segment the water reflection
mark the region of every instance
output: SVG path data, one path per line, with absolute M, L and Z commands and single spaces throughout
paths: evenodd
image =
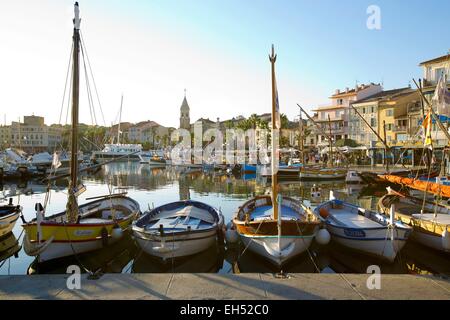
M 18 258 L 18 254 L 21 249 L 21 247 L 17 239 L 14 234 L 11 232 L 10 233 L 5 235 L 0 238 L 0 266 L 3 264 L 5 260 L 9 258 L 15 256 L 13 257 Z
M 119 241 L 102 249 L 93 252 L 85 253 L 70 257 L 58 259 L 42 263 L 38 263 L 36 258 L 28 268 L 27 274 L 41 273 L 46 274 L 57 274 L 66 273 L 67 267 L 73 265 L 77 265 L 83 273 L 89 272 L 94 274 L 111 273 L 120 273 L 124 272 L 136 254 L 137 248 L 129 232 Z
M 155 258 L 145 254 L 138 255 L 132 265 L 131 273 L 216 273 L 223 268 L 224 258 L 224 248 L 216 245 L 213 245 L 208 249 L 196 255 L 189 257 L 185 257 L 177 259 L 169 259 L 164 262 L 160 259 Z
M 140 203 L 142 212 L 152 206 L 158 206 L 168 202 L 187 199 L 202 201 L 222 209 L 226 222 L 230 221 L 236 209 L 247 199 L 270 192 L 270 181 L 257 175 L 233 176 L 224 172 L 202 171 L 188 172 L 169 167 L 153 167 L 135 162 L 118 162 L 104 166 L 99 173 L 83 176 L 83 182 L 87 187 L 87 192 L 80 197 L 80 203 L 84 203 L 88 197 L 109 193 L 108 184 L 115 189 L 126 189 L 129 195 Z M 79 265 L 84 269 L 99 273 L 112 272 L 218 272 L 222 273 L 239 272 L 279 272 L 274 266 L 248 250 L 243 254 L 244 248 L 240 247 L 224 249 L 213 247 L 200 254 L 163 264 L 159 261 L 140 252 L 130 234 L 122 240 L 97 252 L 85 254 L 42 265 L 38 265 L 20 249 L 22 226 L 18 222 L 9 238 L 0 240 L 0 265 L 0 274 L 49 273 L 65 273 L 68 265 L 75 264 Z M 383 273 L 450 274 L 450 256 L 421 246 L 413 242 L 409 242 L 399 255 L 394 264 L 387 264 L 332 243 L 324 248 L 313 243 L 310 252 L 298 257 L 282 268 L 286 272 L 303 272 L 312 273 L 321 272 L 366 273 L 368 266 L 375 264 L 380 266 Z M 382 188 L 376 190 L 356 185 L 346 185 L 341 182 L 316 183 L 321 189 L 320 197 L 313 202 L 310 195 L 314 182 L 282 181 L 280 188 L 283 195 L 303 200 L 307 206 L 313 207 L 319 202 L 328 200 L 330 190 L 333 190 L 338 197 L 366 208 L 376 209 L 378 200 L 386 191 Z M 14 203 L 19 203 L 24 209 L 24 215 L 27 220 L 34 218 L 34 206 L 36 202 L 43 202 L 48 187 L 51 192 L 48 215 L 65 209 L 67 180 L 62 180 L 46 185 L 38 181 L 18 182 L 10 182 L 0 185 L 0 198 L 13 197 Z

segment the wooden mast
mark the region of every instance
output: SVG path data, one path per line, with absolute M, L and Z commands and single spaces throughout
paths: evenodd
M 329 163 L 330 167 L 333 167 L 333 152 L 332 148 L 333 140 L 332 132 L 331 123 L 330 115 L 328 113 L 329 134 L 329 147 L 330 151 L 329 158 Z
M 70 170 L 71 178 L 69 186 L 69 196 L 66 211 L 67 211 L 68 221 L 70 223 L 76 222 L 78 215 L 78 208 L 76 196 L 75 194 L 78 183 L 78 179 L 77 175 L 78 171 L 78 120 L 79 98 L 79 62 L 80 40 L 80 23 L 78 2 L 75 1 L 74 10 L 75 17 L 73 21 L 74 25 L 73 38 L 73 44 L 74 48 L 73 53 L 73 64 L 72 107 L 72 119 L 71 142 L 71 147 Z
M 273 220 L 278 220 L 278 214 L 279 216 L 278 207 L 278 193 L 277 172 L 276 167 L 277 147 L 275 144 L 274 133 L 277 126 L 276 121 L 276 95 L 275 70 L 276 55 L 274 51 L 274 47 L 272 44 L 272 51 L 269 57 L 271 64 L 272 88 L 272 117 L 271 122 L 272 126 L 271 153 L 271 157 L 272 191 Z
M 304 153 L 303 134 L 303 124 L 302 113 L 300 109 L 299 111 L 299 143 L 300 157 L 301 161 L 299 162 L 303 165 L 304 163 Z

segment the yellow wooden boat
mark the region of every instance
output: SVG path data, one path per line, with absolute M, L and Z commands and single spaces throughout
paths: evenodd
M 23 225 L 25 231 L 24 242 L 24 250 L 29 255 L 38 257 L 38 262 L 45 261 L 95 250 L 121 238 L 124 230 L 128 228 L 132 222 L 140 212 L 138 203 L 122 194 L 97 197 L 95 201 L 79 206 L 77 198 L 86 188 L 78 183 L 78 115 L 79 93 L 79 55 L 81 46 L 80 35 L 80 23 L 78 2 L 74 7 L 73 51 L 72 62 L 73 66 L 72 79 L 72 119 L 70 173 L 69 195 L 66 210 L 60 213 L 46 217 L 44 207 L 39 203 L 35 205 L 36 215 L 35 219 Z
M 430 201 L 425 201 L 425 206 L 423 199 L 421 199 L 400 193 L 388 188 L 389 193 L 381 198 L 378 203 L 379 207 L 385 214 L 389 214 L 391 206 L 394 206 L 395 217 L 405 223 L 413 227 L 412 239 L 422 244 L 437 250 L 446 252 L 450 252 L 450 207 Z

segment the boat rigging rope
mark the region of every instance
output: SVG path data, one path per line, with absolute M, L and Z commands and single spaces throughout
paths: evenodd
M 81 50 L 83 63 L 85 74 L 85 78 L 87 94 L 89 108 L 92 124 L 93 125 L 97 125 L 97 123 L 94 105 L 89 81 L 89 76 L 86 65 L 86 61 L 83 44 L 82 46 L 81 44 Z
M 249 242 L 240 255 L 238 256 L 237 261 L 239 261 L 239 260 L 245 253 L 249 247 L 253 240 L 253 238 L 251 238 Z M 258 232 L 260 228 L 264 221 L 265 220 L 261 220 L 261 221 L 255 233 L 256 234 L 258 234 Z
M 314 259 L 309 249 L 309 248 L 305 243 L 305 241 L 303 237 L 303 233 L 302 234 L 299 224 L 298 226 L 298 221 L 296 218 L 295 222 L 300 235 L 302 236 L 302 238 L 301 238 L 303 242 L 306 246 L 306 250 L 315 268 L 318 273 L 321 273 L 321 271 L 314 260 Z
M 68 66 L 66 74 L 66 78 L 64 88 L 63 96 L 61 106 L 59 119 L 58 124 L 61 124 L 63 109 L 64 109 L 64 105 L 66 92 L 68 80 L 70 72 L 71 62 L 72 62 L 73 46 L 73 42 L 72 45 L 70 53 Z
M 97 88 L 90 61 L 87 50 L 82 33 L 80 30 L 80 37 L 82 46 L 86 52 L 86 58 L 88 66 L 93 83 L 95 92 L 96 94 L 97 100 L 102 117 L 103 123 L 103 124 L 106 128 L 106 123 L 103 111 L 100 100 Z

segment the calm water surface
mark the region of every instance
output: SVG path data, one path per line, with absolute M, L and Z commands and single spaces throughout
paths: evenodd
M 220 173 L 199 173 L 183 174 L 172 168 L 155 168 L 135 162 L 121 162 L 108 164 L 98 173 L 93 176 L 84 176 L 83 181 L 88 190 L 79 197 L 80 204 L 86 202 L 85 198 L 123 191 L 138 201 L 142 211 L 170 202 L 182 199 L 190 199 L 202 201 L 221 209 L 228 223 L 236 209 L 249 198 L 270 191 L 270 185 L 263 179 L 254 175 L 239 177 L 229 177 Z M 259 272 L 278 272 L 276 268 L 248 250 L 243 253 L 242 245 L 232 248 L 212 247 L 208 250 L 195 256 L 168 262 L 164 264 L 142 252 L 135 244 L 129 234 L 117 243 L 94 253 L 89 253 L 38 266 L 20 247 L 23 237 L 21 224 L 19 219 L 11 236 L 0 239 L 0 274 L 55 273 L 65 273 L 67 266 L 73 264 L 79 264 L 84 270 L 104 272 L 142 273 L 149 272 L 207 272 L 230 273 Z M 314 243 L 308 252 L 300 256 L 284 267 L 284 272 L 329 273 L 339 272 L 350 273 L 365 273 L 368 266 L 375 264 L 379 265 L 383 273 L 450 274 L 450 257 L 409 241 L 393 264 L 387 264 L 331 243 L 327 246 L 320 246 Z M 25 219 L 29 220 L 35 217 L 34 205 L 38 202 L 44 203 L 47 186 L 36 181 L 0 184 L 0 198 L 13 197 L 14 203 L 19 203 L 23 208 Z M 368 208 L 376 209 L 378 199 L 385 192 L 366 189 L 360 186 L 348 186 L 343 183 L 320 183 L 323 201 L 328 200 L 329 190 L 334 190 L 336 196 Z M 65 210 L 67 182 L 59 181 L 51 186 L 47 215 Z M 281 194 L 301 199 L 311 206 L 315 204 L 310 202 L 310 190 L 313 183 L 291 182 L 282 182 Z

